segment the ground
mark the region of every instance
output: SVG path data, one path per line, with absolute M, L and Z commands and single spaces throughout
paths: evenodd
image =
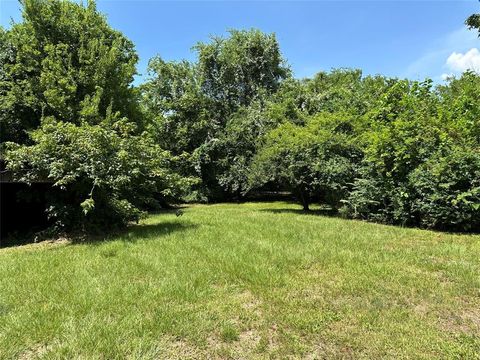
M 59 358 L 146 359 L 225 358 L 259 359 L 268 358 L 411 358 L 480 359 L 480 235 L 458 235 L 381 225 L 324 216 L 319 211 L 304 215 L 297 205 L 279 202 L 188 206 L 180 218 L 173 212 L 154 215 L 123 233 L 100 242 L 73 244 L 66 242 L 30 245 L 0 250 L 0 359 Z

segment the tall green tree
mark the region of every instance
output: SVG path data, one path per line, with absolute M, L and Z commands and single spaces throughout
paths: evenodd
M 229 38 L 217 37 L 212 37 L 210 43 L 198 43 L 195 48 L 198 53 L 198 65 L 201 73 L 202 89 L 208 97 L 215 101 L 221 116 L 227 116 L 241 106 L 246 106 L 263 92 L 270 94 L 277 90 L 282 80 L 289 76 L 290 72 L 281 54 L 279 45 L 274 34 L 267 34 L 255 29 L 250 30 L 229 30 Z
M 140 123 L 135 91 L 130 85 L 136 72 L 135 66 L 138 59 L 133 43 L 109 26 L 104 16 L 98 12 L 94 1 L 89 1 L 86 6 L 69 1 L 47 0 L 24 0 L 22 13 L 24 21 L 14 25 L 1 36 L 2 43 L 0 95 L 2 101 L 0 107 L 0 122 L 2 130 L 2 141 L 28 142 L 26 132 L 39 126 L 42 117 L 53 116 L 59 120 L 79 124 L 83 121 L 93 124 L 98 123 L 106 116 L 107 111 L 116 112 Z
M 185 61 L 175 62 L 176 61 L 167 62 L 158 56 L 151 59 L 149 63 L 149 80 L 141 86 L 145 110 L 150 118 L 152 130 L 161 146 L 171 151 L 175 154 L 181 154 L 185 152 L 190 154 L 202 144 L 206 138 L 215 132 L 213 122 L 209 120 L 211 103 L 202 91 L 198 67 L 196 64 Z
M 136 69 L 137 56 L 132 42 L 109 26 L 104 16 L 98 12 L 94 0 L 85 5 L 70 1 L 56 0 L 23 0 L 23 22 L 13 24 L 9 30 L 1 32 L 0 115 L 2 142 L 5 142 L 7 166 L 19 180 L 30 182 L 40 179 L 51 181 L 57 191 L 46 210 L 58 225 L 69 228 L 96 223 L 101 226 L 124 224 L 128 221 L 137 219 L 141 209 L 152 205 L 155 197 L 176 195 L 184 182 L 170 170 L 175 159 L 154 142 L 148 133 L 139 104 L 137 91 L 131 85 Z
M 198 62 L 167 62 L 158 57 L 150 61 L 150 78 L 142 87 L 142 91 L 146 112 L 151 120 L 153 131 L 161 144 L 186 159 L 182 172 L 199 175 L 202 180 L 201 191 L 210 199 L 223 199 L 245 188 L 246 182 L 240 186 L 239 179 L 244 179 L 255 144 L 250 141 L 246 153 L 246 138 L 251 139 L 259 130 L 258 123 L 241 118 L 245 115 L 260 111 L 266 99 L 277 91 L 283 80 L 289 76 L 290 72 L 280 52 L 279 46 L 274 34 L 265 34 L 257 30 L 230 30 L 228 38 L 212 37 L 211 42 L 198 44 L 194 47 L 198 55 Z M 246 134 L 245 138 L 237 140 L 236 135 L 242 131 Z M 247 110 L 254 101 L 256 110 Z M 239 121 L 243 123 L 241 130 L 238 125 Z

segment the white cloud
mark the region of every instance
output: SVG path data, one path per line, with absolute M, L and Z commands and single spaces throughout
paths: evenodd
M 443 68 L 446 75 L 453 75 L 459 71 L 453 71 L 450 67 L 446 65 L 446 59 L 454 53 L 460 52 L 468 52 L 468 50 L 478 46 L 478 38 L 476 33 L 467 29 L 465 26 L 457 30 L 438 38 L 436 41 L 432 42 L 428 48 L 426 48 L 423 54 L 409 65 L 402 76 L 410 78 L 422 79 L 427 76 L 432 78 L 437 81 L 442 81 L 442 76 L 440 72 Z
M 463 72 L 469 70 L 480 72 L 480 52 L 477 48 L 473 48 L 468 51 L 464 53 L 460 53 L 454 52 L 447 58 L 446 65 L 452 70 L 458 72 Z

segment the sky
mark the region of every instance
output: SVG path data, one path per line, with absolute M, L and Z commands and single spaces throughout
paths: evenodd
M 350 1 L 229 1 L 97 0 L 97 8 L 105 14 L 111 26 L 121 31 L 135 43 L 140 59 L 136 83 L 140 83 L 147 75 L 146 68 L 150 58 L 158 54 L 166 60 L 196 60 L 196 55 L 192 48 L 199 41 L 207 42 L 211 35 L 227 35 L 226 30 L 257 28 L 265 32 L 276 34 L 283 55 L 297 78 L 309 77 L 320 71 L 327 71 L 333 68 L 360 68 L 366 74 L 377 74 L 419 80 L 429 77 L 438 82 L 450 75 L 457 75 L 469 68 L 480 72 L 480 41 L 476 32 L 467 30 L 464 24 L 465 19 L 473 13 L 480 13 L 480 2 L 476 0 L 435 1 L 431 0 L 415 1 L 404 0 Z M 8 29 L 12 21 L 21 22 L 20 4 L 15 0 L 0 0 L 0 24 Z

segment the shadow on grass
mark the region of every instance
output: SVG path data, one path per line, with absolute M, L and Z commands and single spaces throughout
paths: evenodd
M 307 215 L 328 217 L 337 218 L 347 221 L 356 221 L 381 226 L 398 228 L 413 229 L 418 230 L 431 231 L 439 234 L 463 236 L 474 235 L 480 235 L 480 230 L 473 229 L 475 230 L 464 231 L 438 228 L 431 229 L 419 226 L 411 225 L 404 225 L 383 223 L 365 219 L 352 219 L 341 216 L 337 210 L 328 208 L 314 209 L 307 211 L 302 210 L 304 209 L 280 208 L 275 209 L 261 209 L 257 211 L 266 212 L 277 214 L 288 214 Z
M 276 214 L 280 214 L 284 213 L 288 214 L 307 215 L 311 215 L 331 217 L 340 217 L 337 211 L 333 209 L 314 209 L 306 211 L 302 209 L 281 208 L 283 209 L 264 209 L 258 210 L 264 212 L 268 212 Z
M 30 229 L 23 231 L 16 231 L 8 234 L 8 236 L 4 236 L 0 237 L 0 249 L 5 248 L 20 246 L 36 243 L 40 241 L 44 241 L 44 239 L 39 240 L 38 233 L 45 229 L 43 228 L 36 228 L 38 229 L 32 228 L 34 229 Z
M 181 222 L 170 221 L 168 222 L 163 222 L 155 224 L 142 224 L 132 225 L 124 229 L 118 230 L 110 233 L 106 236 L 93 235 L 89 235 L 82 238 L 72 238 L 72 244 L 98 244 L 110 241 L 119 241 L 132 242 L 157 239 L 176 233 L 196 228 L 199 225 Z
M 29 245 L 34 244 L 57 243 L 61 243 L 66 241 L 72 245 L 81 244 L 91 244 L 89 245 L 99 244 L 111 241 L 116 241 L 135 242 L 139 240 L 150 240 L 167 236 L 173 233 L 181 232 L 198 227 L 198 225 L 180 221 L 168 221 L 155 224 L 135 224 L 122 229 L 112 229 L 108 230 L 108 234 L 102 233 L 73 233 L 37 240 L 34 235 L 21 237 L 20 240 L 12 239 L 8 242 L 2 242 L 0 249 L 5 248 Z
M 178 212 L 179 211 L 183 211 L 183 209 L 185 209 L 189 207 L 187 204 L 183 204 L 179 205 L 171 206 L 167 208 L 163 208 L 155 210 L 152 210 L 148 211 L 149 216 L 150 215 L 165 214 L 174 214 Z
M 184 232 L 184 231 L 193 229 L 198 227 L 198 225 L 189 223 L 177 222 L 164 222 L 156 224 L 151 224 L 135 225 L 127 229 L 126 234 L 120 235 L 121 238 L 130 241 L 149 239 L 167 236 L 173 233 Z

